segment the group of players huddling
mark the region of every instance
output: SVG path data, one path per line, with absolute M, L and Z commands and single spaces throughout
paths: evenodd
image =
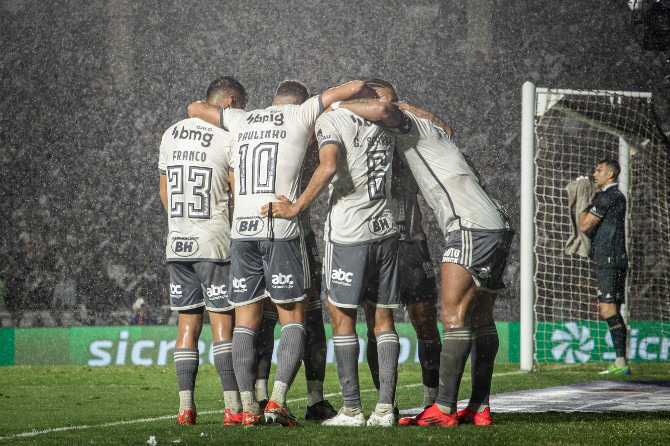
M 287 406 L 286 395 L 303 361 L 307 383 L 307 418 L 333 426 L 360 426 L 492 424 L 488 399 L 499 340 L 492 315 L 496 292 L 504 288 L 502 278 L 513 233 L 502 209 L 482 188 L 476 170 L 451 140 L 451 128 L 431 112 L 398 100 L 394 87 L 382 80 L 352 81 L 312 97 L 299 81 L 282 81 L 270 107 L 246 112 L 247 92 L 237 80 L 224 75 L 210 84 L 206 100 L 189 105 L 189 118 L 172 125 L 162 137 L 159 162 L 160 194 L 168 215 L 167 264 L 170 275 L 171 309 L 179 311 L 178 332 L 174 353 L 180 399 L 178 424 L 195 424 L 196 410 L 193 394 L 199 361 L 198 341 L 207 309 L 213 333 L 213 359 L 222 384 L 225 406 L 223 425 L 253 426 L 270 422 L 292 427 L 300 423 Z M 395 399 L 399 345 L 392 310 L 404 303 L 417 334 L 426 409 L 416 416 L 399 419 Z M 446 241 L 441 266 L 441 341 L 437 324 L 436 285 L 417 200 L 418 190 L 433 211 Z M 367 358 L 379 396 L 376 406 L 366 422 L 361 404 L 358 373 L 359 341 L 355 330 L 358 305 L 365 307 L 368 325 Z M 326 349 L 321 302 L 322 276 L 332 324 L 334 349 L 344 405 L 337 413 L 323 395 Z M 321 260 L 309 219 L 309 207 L 327 185 L 329 194 L 324 231 L 324 254 Z M 457 412 L 456 405 L 460 381 L 469 356 L 472 370 L 472 394 L 467 408 Z M 267 386 L 277 318 L 281 325 L 275 380 L 269 396 Z

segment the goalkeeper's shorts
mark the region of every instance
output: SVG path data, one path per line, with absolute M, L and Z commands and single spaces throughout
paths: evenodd
M 595 273 L 598 286 L 598 302 L 615 304 L 620 305 L 625 303 L 625 285 L 627 268 L 596 268 Z

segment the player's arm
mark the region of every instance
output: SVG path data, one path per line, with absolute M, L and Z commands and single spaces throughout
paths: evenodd
M 579 214 L 579 228 L 581 232 L 587 233 L 593 230 L 598 224 L 600 222 L 601 218 L 595 215 L 587 210 L 584 211 Z
M 453 134 L 452 128 L 443 120 L 435 114 L 429 111 L 406 102 L 398 102 L 397 105 L 399 109 L 408 111 L 418 117 L 424 119 L 429 120 L 431 123 L 440 128 L 451 138 Z
M 187 109 L 188 116 L 192 118 L 194 117 L 199 118 L 209 123 L 218 127 L 222 127 L 222 114 L 223 108 L 203 101 L 199 101 L 190 104 Z
M 365 87 L 365 83 L 362 81 L 351 81 L 336 87 L 330 88 L 321 94 L 321 99 L 324 110 L 329 108 L 333 103 L 346 100 L 362 91 Z
M 229 208 L 230 212 L 229 221 L 233 222 L 232 221 L 232 217 L 234 213 L 235 201 L 235 179 L 234 170 L 229 170 L 229 180 L 230 184 L 229 197 Z
M 167 178 L 165 174 L 161 173 L 160 174 L 160 185 L 159 194 L 164 207 L 166 211 L 167 213 L 168 211 L 168 205 L 167 182 Z
M 372 99 L 362 99 L 342 102 L 335 104 L 335 108 L 343 108 L 348 110 L 366 120 L 379 123 L 390 128 L 397 128 L 401 126 L 406 119 L 403 113 L 395 104 Z
M 285 195 L 278 195 L 277 197 L 281 202 L 272 202 L 272 217 L 289 219 L 297 215 L 309 207 L 331 180 L 337 171 L 337 162 L 339 154 L 339 145 L 335 143 L 328 143 L 321 147 L 319 154 L 319 164 L 304 191 L 294 204 Z M 261 216 L 268 216 L 269 208 L 269 203 L 262 206 L 261 211 Z

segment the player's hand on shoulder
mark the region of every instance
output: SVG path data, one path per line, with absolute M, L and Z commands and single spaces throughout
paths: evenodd
M 283 195 L 277 195 L 277 198 L 281 201 L 268 203 L 261 207 L 261 216 L 265 217 L 269 216 L 270 212 L 270 205 L 272 205 L 272 217 L 276 218 L 280 218 L 289 219 L 294 217 L 298 215 L 299 211 L 296 205 L 287 197 Z

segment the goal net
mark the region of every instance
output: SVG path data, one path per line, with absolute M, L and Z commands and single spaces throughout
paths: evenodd
M 532 84 L 532 123 L 525 122 L 525 151 L 531 145 L 532 165 L 527 164 L 521 175 L 531 175 L 532 201 L 525 206 L 532 208 L 532 227 L 524 227 L 522 214 L 522 236 L 533 235 L 522 249 L 522 265 L 533 270 L 522 274 L 522 298 L 532 302 L 532 340 L 522 338 L 522 344 L 532 342 L 533 363 L 585 363 L 591 361 L 612 361 L 615 356 L 607 325 L 599 316 L 593 261 L 584 253 L 568 253 L 566 243 L 576 232 L 567 186 L 579 176 L 591 176 L 597 162 L 604 158 L 617 159 L 622 167 L 618 188 L 627 196 L 627 243 L 629 262 L 624 313 L 629 325 L 629 359 L 635 361 L 667 361 L 670 347 L 670 220 L 668 209 L 670 198 L 670 160 L 667 139 L 657 126 L 652 109 L 651 94 L 628 92 L 536 89 Z M 526 108 L 529 103 L 530 87 L 524 86 Z M 531 115 L 526 109 L 524 117 L 528 121 Z

